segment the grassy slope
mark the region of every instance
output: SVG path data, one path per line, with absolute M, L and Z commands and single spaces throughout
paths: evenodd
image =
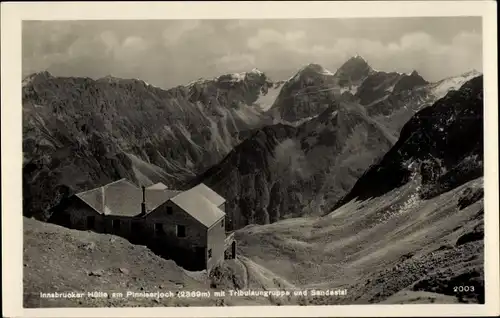
M 413 284 L 420 282 L 415 289 L 431 292 L 438 292 L 442 301 L 444 293 L 453 296 L 451 280 L 455 279 L 455 285 L 475 285 L 477 290 L 482 289 L 483 265 L 483 243 L 480 239 L 457 247 L 456 240 L 466 233 L 482 228 L 483 216 L 483 206 L 482 199 L 462 210 L 457 207 L 458 198 L 467 187 L 477 188 L 482 186 L 482 179 L 477 179 L 429 201 L 422 201 L 414 195 L 417 182 L 411 183 L 379 198 L 363 202 L 351 202 L 322 218 L 304 218 L 287 220 L 264 226 L 247 226 L 237 232 L 238 243 L 242 254 L 265 268 L 281 275 L 292 284 L 313 288 L 347 287 L 350 293 L 345 298 L 315 299 L 312 303 L 361 303 L 385 301 L 401 302 L 402 298 L 413 302 Z M 470 296 L 469 301 L 478 301 L 480 292 Z M 406 291 L 406 296 L 401 294 L 388 298 L 401 291 Z

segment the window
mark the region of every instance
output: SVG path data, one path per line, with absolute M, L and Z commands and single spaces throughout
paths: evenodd
M 209 249 L 208 252 L 208 258 L 210 259 L 212 256 L 212 249 Z
M 93 229 L 95 226 L 95 216 L 88 216 L 87 219 L 87 226 L 89 229 Z
M 224 228 L 224 219 L 222 219 L 221 223 L 221 227 Z
M 112 226 L 113 230 L 117 231 L 120 230 L 120 220 L 112 220 Z
M 177 237 L 185 237 L 186 235 L 186 229 L 184 225 L 177 225 Z
M 164 232 L 163 224 L 161 223 L 156 223 L 155 226 L 155 234 L 158 235 L 162 235 L 166 232 Z
M 173 211 L 172 207 L 168 206 L 167 207 L 167 214 L 170 215 L 174 212 Z

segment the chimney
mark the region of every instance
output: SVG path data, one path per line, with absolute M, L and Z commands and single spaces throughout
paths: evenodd
M 146 213 L 146 208 L 145 191 L 145 186 L 142 186 L 142 196 L 141 211 L 141 215 L 145 215 Z
M 105 199 L 105 191 L 104 187 L 105 186 L 101 187 L 101 191 L 102 209 L 103 213 L 106 214 L 106 210 L 105 206 L 106 208 Z

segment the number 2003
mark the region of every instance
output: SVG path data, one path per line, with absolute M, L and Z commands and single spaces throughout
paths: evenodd
M 474 290 L 474 286 L 456 286 L 453 288 L 454 292 L 473 292 Z

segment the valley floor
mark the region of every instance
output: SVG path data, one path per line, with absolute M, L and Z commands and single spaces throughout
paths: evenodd
M 24 219 L 24 307 L 204 306 L 319 304 L 408 303 L 431 303 L 484 302 L 483 261 L 483 199 L 464 207 L 459 202 L 467 189 L 473 192 L 483 187 L 481 177 L 430 200 L 420 200 L 416 194 L 417 184 L 410 183 L 381 197 L 362 202 L 351 202 L 323 217 L 289 219 L 265 226 L 248 226 L 236 232 L 238 243 L 238 259 L 226 261 L 223 266 L 208 277 L 205 272 L 189 272 L 176 265 L 173 261 L 162 259 L 145 247 L 130 244 L 127 240 L 116 236 L 73 230 L 27 218 Z M 149 292 L 210 291 L 212 296 L 217 290 L 346 290 L 347 294 L 341 296 L 301 297 L 245 296 L 198 297 L 192 298 L 173 297 L 160 299 L 123 297 L 110 297 L 111 292 Z M 40 298 L 40 293 L 66 292 L 70 291 L 88 292 L 97 291 L 107 292 L 109 297 L 69 299 L 56 299 Z M 468 286 L 469 292 L 455 292 L 459 286 Z

